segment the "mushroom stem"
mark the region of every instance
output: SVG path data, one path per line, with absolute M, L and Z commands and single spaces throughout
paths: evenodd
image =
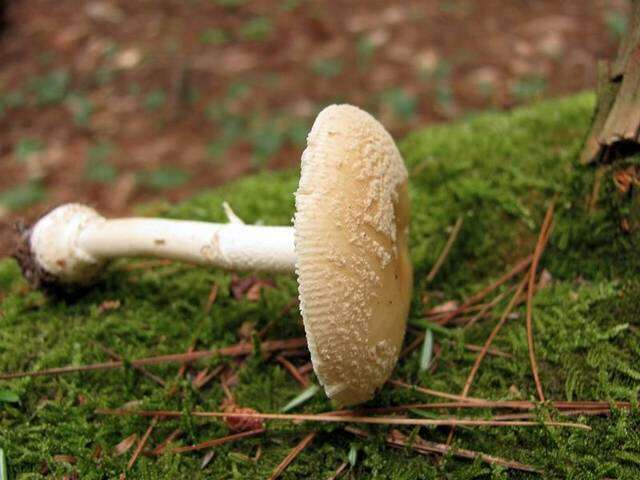
M 19 249 L 16 256 L 20 262 L 26 277 L 36 285 L 87 284 L 97 276 L 107 260 L 130 256 L 158 257 L 189 262 L 202 265 L 211 265 L 233 270 L 294 271 L 296 259 L 293 227 L 278 227 L 246 225 L 234 214 L 228 216 L 230 223 L 223 224 L 192 221 L 148 218 L 128 218 L 108 220 L 89 207 L 78 204 L 66 204 L 53 210 L 39 220 L 23 237 L 26 248 Z
M 100 221 L 88 225 L 79 232 L 76 245 L 81 250 L 98 261 L 129 256 L 157 257 L 182 261 L 203 265 L 211 265 L 232 270 L 294 271 L 295 263 L 294 236 L 293 227 L 282 227 L 247 225 L 236 223 L 223 224 L 192 221 L 147 218 L 126 218 Z

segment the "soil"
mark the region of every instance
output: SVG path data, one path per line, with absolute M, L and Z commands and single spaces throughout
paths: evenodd
M 19 216 L 32 220 L 56 204 L 73 201 L 91 204 L 107 215 L 127 214 L 140 202 L 176 201 L 256 170 L 297 165 L 310 122 L 322 107 L 337 100 L 357 104 L 377 115 L 397 139 L 416 127 L 451 120 L 479 110 L 500 109 L 595 86 L 597 59 L 612 57 L 624 28 L 628 10 L 627 1 L 584 0 L 579 2 L 491 0 L 387 1 L 218 0 L 138 2 L 58 0 L 18 0 L 9 3 L 2 20 L 0 42 L 0 256 L 10 252 L 10 227 Z

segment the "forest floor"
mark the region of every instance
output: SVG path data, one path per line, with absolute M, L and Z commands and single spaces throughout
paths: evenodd
M 317 385 L 306 348 L 299 348 L 304 332 L 296 305 L 297 287 L 293 274 L 239 278 L 220 270 L 149 260 L 120 260 L 107 269 L 100 283 L 76 296 L 46 296 L 27 287 L 14 260 L 0 260 L 0 373 L 109 361 L 115 355 L 125 359 L 125 368 L 0 381 L 0 447 L 6 456 L 11 478 L 186 478 L 267 479 L 297 444 L 308 444 L 282 473 L 281 479 L 329 478 L 340 469 L 345 479 L 522 479 L 526 478 L 629 479 L 640 477 L 640 422 L 637 356 L 640 351 L 638 257 L 609 213 L 605 195 L 588 214 L 584 202 L 593 174 L 575 175 L 574 165 L 594 108 L 594 95 L 585 94 L 503 113 L 485 113 L 463 121 L 413 132 L 399 143 L 410 173 L 412 216 L 410 243 L 415 278 L 406 347 L 427 327 L 433 332 L 432 350 L 419 348 L 402 356 L 392 379 L 433 390 L 429 393 L 390 382 L 364 408 L 408 407 L 407 416 L 418 421 L 463 418 L 533 421 L 533 426 L 459 426 L 453 436 L 453 447 L 444 457 L 424 451 L 429 442 L 446 443 L 449 427 L 359 426 L 309 422 L 269 421 L 249 436 L 211 448 L 180 452 L 175 449 L 229 436 L 234 423 L 194 417 L 192 411 L 220 411 L 224 406 L 276 413 L 297 399 L 289 413 L 327 413 L 335 408 L 320 390 L 313 394 L 302 383 Z M 222 221 L 222 201 L 228 201 L 243 220 L 271 225 L 286 224 L 293 215 L 297 169 L 266 171 L 233 182 L 173 206 L 148 207 L 169 217 Z M 492 303 L 473 326 L 466 326 L 478 310 L 469 310 L 444 327 L 441 315 L 496 281 L 533 252 L 547 209 L 556 198 L 552 235 L 540 263 L 532 305 L 532 334 L 542 390 L 548 402 L 540 402 L 530 363 L 525 325 L 526 307 L 522 303 L 510 312 L 506 306 L 525 273 L 521 271 L 472 307 Z M 128 362 L 142 357 L 224 347 L 243 342 L 261 346 L 280 339 L 298 346 L 283 352 L 293 368 L 276 355 L 214 356 L 181 367 L 175 364 L 148 366 L 144 375 Z M 507 320 L 471 383 L 470 396 L 487 400 L 533 401 L 533 410 L 433 408 L 432 402 L 448 401 L 433 395 L 460 395 L 478 356 L 477 346 L 485 343 L 500 317 Z M 163 420 L 99 413 L 102 409 L 175 410 L 184 416 Z M 440 271 L 430 283 L 426 278 L 460 218 L 462 227 Z M 604 401 L 595 412 L 573 402 L 565 412 L 549 401 Z M 574 423 L 559 428 L 547 424 L 554 419 Z M 468 455 L 487 454 L 472 460 L 458 457 Z M 177 430 L 169 447 L 161 446 Z M 360 410 L 353 414 L 372 415 L 372 411 Z
M 611 57 L 626 26 L 627 0 L 583 0 L 579 2 L 482 0 L 322 1 L 286 0 L 164 0 L 160 2 L 133 2 L 122 0 L 58 0 L 22 0 L 5 2 L 0 36 L 0 255 L 10 249 L 10 227 L 18 216 L 35 217 L 58 203 L 75 201 L 92 204 L 108 215 L 129 213 L 140 201 L 161 203 L 184 199 L 203 189 L 255 171 L 296 165 L 312 118 L 328 103 L 347 101 L 371 111 L 398 138 L 421 125 L 454 119 L 483 109 L 501 110 L 545 97 L 558 96 L 595 86 L 596 59 Z

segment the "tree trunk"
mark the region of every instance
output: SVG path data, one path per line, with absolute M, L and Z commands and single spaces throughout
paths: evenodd
M 598 65 L 598 84 L 597 89 L 598 99 L 593 122 L 580 157 L 580 164 L 586 168 L 597 168 L 591 197 L 589 204 L 590 209 L 596 209 L 599 203 L 606 201 L 614 206 L 620 226 L 627 233 L 640 232 L 640 133 L 640 0 L 633 0 L 629 28 L 621 42 L 616 58 L 613 62 L 601 61 Z

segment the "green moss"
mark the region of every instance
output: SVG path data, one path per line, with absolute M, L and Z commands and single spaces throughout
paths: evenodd
M 588 175 L 574 175 L 573 163 L 590 120 L 593 95 L 582 95 L 507 113 L 487 113 L 454 125 L 435 126 L 411 135 L 400 144 L 411 173 L 412 226 L 411 247 L 416 276 L 412 318 L 420 319 L 426 290 L 424 278 L 447 240 L 447 230 L 461 215 L 465 220 L 461 234 L 441 272 L 429 287 L 427 304 L 462 298 L 498 277 L 516 260 L 532 250 L 548 200 L 558 193 L 559 209 L 551 245 L 542 262 L 555 281 L 536 296 L 534 322 L 541 377 L 548 399 L 636 400 L 640 370 L 633 361 L 640 353 L 638 329 L 640 283 L 633 278 L 635 266 L 628 241 L 619 235 L 610 216 L 587 216 L 578 197 L 591 180 Z M 286 308 L 297 295 L 294 277 L 273 276 L 278 288 L 266 289 L 258 303 L 234 299 L 229 292 L 230 275 L 220 271 L 177 264 L 132 270 L 130 260 L 113 263 L 99 284 L 73 299 L 53 299 L 27 290 L 13 260 L 0 260 L 0 371 L 9 371 L 105 361 L 95 341 L 111 346 L 127 359 L 186 350 L 197 340 L 200 349 L 237 343 L 240 326 L 250 320 L 259 329 L 272 322 L 269 338 L 285 338 L 303 335 L 298 312 Z M 0 446 L 6 453 L 12 478 L 41 478 L 45 463 L 50 474 L 58 478 L 76 469 L 83 478 L 115 478 L 125 469 L 129 454 L 116 457 L 112 447 L 132 433 L 143 434 L 149 419 L 130 417 L 104 417 L 93 414 L 96 407 L 118 407 L 135 400 L 143 408 L 218 410 L 224 394 L 216 381 L 200 392 L 176 378 L 176 365 L 149 367 L 169 383 L 164 389 L 130 369 L 15 380 L 0 385 L 20 395 L 20 404 L 0 403 Z M 209 466 L 200 469 L 202 453 L 141 457 L 127 478 L 266 478 L 297 441 L 314 428 L 321 432 L 281 478 L 328 478 L 356 447 L 358 462 L 351 468 L 353 478 L 530 478 L 534 476 L 446 456 L 442 462 L 407 451 L 391 449 L 384 444 L 385 428 L 370 428 L 371 438 L 358 440 L 335 425 L 270 423 L 267 435 L 219 447 Z M 545 471 L 545 478 L 637 478 L 640 467 L 640 413 L 635 410 L 614 412 L 610 418 L 578 418 L 592 426 L 592 431 L 543 428 L 458 428 L 457 445 L 529 463 Z M 297 172 L 290 171 L 252 176 L 162 211 L 163 216 L 223 221 L 221 202 L 226 199 L 244 221 L 287 225 L 293 214 Z M 493 399 L 535 397 L 535 387 L 530 374 L 522 309 L 497 338 L 495 347 L 513 354 L 514 358 L 488 357 L 480 370 L 470 394 Z M 419 351 L 400 362 L 396 376 L 444 391 L 459 392 L 475 358 L 462 344 L 483 342 L 496 320 L 491 318 L 464 332 L 452 328 L 447 343 L 442 333 L 434 332 L 442 351 L 436 373 L 418 372 Z M 276 362 L 255 356 L 238 367 L 238 383 L 234 391 L 239 404 L 265 411 L 277 411 L 302 390 Z M 159 423 L 150 441 L 153 446 L 178 426 L 184 430 L 183 445 L 228 434 L 225 425 L 189 417 Z M 385 388 L 371 404 L 376 406 L 428 400 L 416 392 Z M 297 410 L 317 412 L 332 408 L 323 395 L 317 395 Z M 221 285 L 217 302 L 208 314 L 203 308 L 213 281 Z M 448 429 L 421 428 L 420 436 L 443 442 Z M 106 300 L 120 300 L 120 309 L 102 311 L 99 307 Z M 76 456 L 75 466 L 53 460 L 59 454 Z M 557 415 L 546 407 L 539 408 L 540 418 Z M 261 447 L 262 454 L 257 464 L 247 459 Z M 168 398 L 167 391 L 177 383 L 179 394 Z M 215 366 L 224 360 L 210 359 L 199 364 Z M 93 454 L 99 446 L 103 453 L 97 460 Z

